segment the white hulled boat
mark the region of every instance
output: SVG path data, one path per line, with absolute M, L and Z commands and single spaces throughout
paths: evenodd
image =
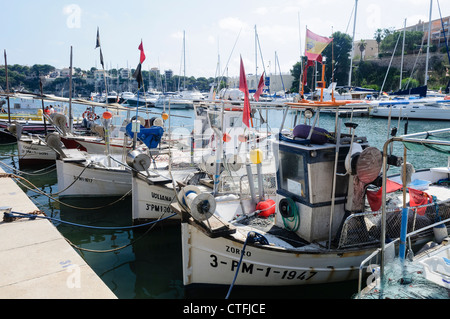
M 400 157 L 384 155 L 375 148 L 369 146 L 365 138 L 354 135 L 356 127 L 352 122 L 345 125 L 354 131 L 351 135 L 341 133 L 337 114 L 334 132 L 311 126 L 298 125 L 290 135 L 282 129 L 278 141 L 274 143 L 277 167 L 276 173 L 277 187 L 275 196 L 264 192 L 256 201 L 238 189 L 228 195 L 226 191 L 213 197 L 213 190 L 202 185 L 194 189 L 188 186 L 181 191 L 177 202 L 171 206 L 182 215 L 183 282 L 187 286 L 199 284 L 257 286 L 277 286 L 328 283 L 357 279 L 360 263 L 380 246 L 380 210 L 365 210 L 366 188 L 378 186 L 383 160 L 397 166 L 402 162 Z M 310 101 L 300 103 L 291 103 L 291 107 L 308 114 L 314 109 L 317 122 L 319 111 Z M 399 237 L 399 225 L 394 222 L 389 223 L 391 238 Z M 417 229 L 430 224 L 436 215 L 430 215 L 427 219 L 416 224 Z M 267 218 L 265 212 L 272 217 Z

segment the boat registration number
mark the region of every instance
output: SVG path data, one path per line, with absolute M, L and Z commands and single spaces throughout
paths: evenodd
M 308 271 L 286 270 L 280 270 L 270 267 L 257 266 L 251 263 L 242 262 L 240 268 L 239 272 L 243 274 L 247 274 L 251 275 L 256 274 L 262 274 L 266 277 L 278 277 L 283 280 L 302 280 L 306 281 L 314 277 L 317 273 L 317 271 Z M 212 268 L 216 268 L 223 267 L 228 268 L 232 272 L 236 272 L 239 262 L 236 260 L 228 261 L 220 259 L 217 255 L 211 254 L 210 257 L 211 258 L 210 265 Z

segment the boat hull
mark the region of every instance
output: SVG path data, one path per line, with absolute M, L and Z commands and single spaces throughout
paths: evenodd
M 19 165 L 24 165 L 28 166 L 35 165 L 39 165 L 54 164 L 57 156 L 55 151 L 43 143 L 39 141 L 29 140 L 18 140 L 17 143 L 18 149 Z
M 132 183 L 132 215 L 134 224 L 141 224 L 157 220 L 158 219 L 163 218 L 175 213 L 169 206 L 175 197 L 175 193 L 173 189 L 164 185 L 152 184 L 147 183 L 147 181 L 138 177 L 133 176 Z M 179 222 L 181 217 L 177 214 L 168 219 L 167 221 L 174 221 Z
M 373 117 L 380 117 L 387 118 L 390 116 L 393 118 L 398 118 L 398 117 L 411 119 L 432 120 L 450 120 L 450 109 L 436 107 L 416 106 L 398 107 L 395 106 L 391 107 L 374 107 L 369 114 Z
M 56 162 L 58 183 L 59 190 L 65 190 L 60 193 L 60 197 L 69 196 L 75 197 L 80 196 L 96 197 L 101 196 L 122 196 L 128 193 L 131 194 L 131 174 L 130 170 L 109 168 L 91 167 L 86 168 L 85 164 L 57 160 Z
M 375 249 L 350 250 L 346 252 L 340 251 L 305 251 L 275 248 L 269 246 L 247 245 L 237 277 L 235 285 L 248 286 L 288 286 L 318 284 L 353 280 L 358 278 L 359 264 Z M 232 239 L 232 236 L 212 238 L 189 222 L 182 222 L 182 231 L 183 282 L 185 286 L 200 284 L 221 285 L 230 285 L 235 275 L 243 247 L 244 241 Z

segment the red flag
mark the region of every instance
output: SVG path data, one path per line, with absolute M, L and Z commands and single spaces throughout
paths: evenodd
M 140 62 L 141 64 L 145 61 L 146 57 L 144 52 L 142 40 L 141 41 L 141 42 L 138 48 L 141 51 L 140 56 Z
M 367 191 L 366 193 L 369 204 L 373 212 L 377 211 L 380 209 L 382 202 L 382 188 L 381 186 L 377 192 L 371 191 Z M 400 184 L 387 179 L 386 182 L 386 193 L 388 193 L 396 191 L 402 188 L 402 185 Z
M 240 63 L 240 80 L 239 87 L 240 91 L 244 92 L 244 100 L 243 119 L 243 123 L 249 128 L 250 128 L 250 124 L 249 122 L 251 118 L 250 111 L 249 93 L 248 88 L 243 62 L 241 56 Z
M 259 98 L 263 90 L 264 86 L 264 71 L 263 74 L 261 76 L 258 86 L 258 88 L 254 95 L 254 99 L 257 101 L 259 101 Z
M 425 205 L 432 202 L 433 201 L 431 196 L 425 192 L 418 190 L 410 188 L 408 188 L 410 199 L 410 207 Z M 422 216 L 424 215 L 426 211 L 426 207 L 422 207 L 422 208 L 417 209 L 417 213 Z

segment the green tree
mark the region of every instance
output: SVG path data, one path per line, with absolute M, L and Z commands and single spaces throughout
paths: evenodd
M 322 53 L 323 56 L 327 58 L 326 61 L 326 80 L 329 84 L 332 80 L 337 83 L 337 85 L 347 85 L 350 65 L 350 55 L 352 48 L 352 38 L 347 34 L 338 31 L 332 34 L 333 42 L 326 47 Z M 334 65 L 332 60 L 334 56 Z

